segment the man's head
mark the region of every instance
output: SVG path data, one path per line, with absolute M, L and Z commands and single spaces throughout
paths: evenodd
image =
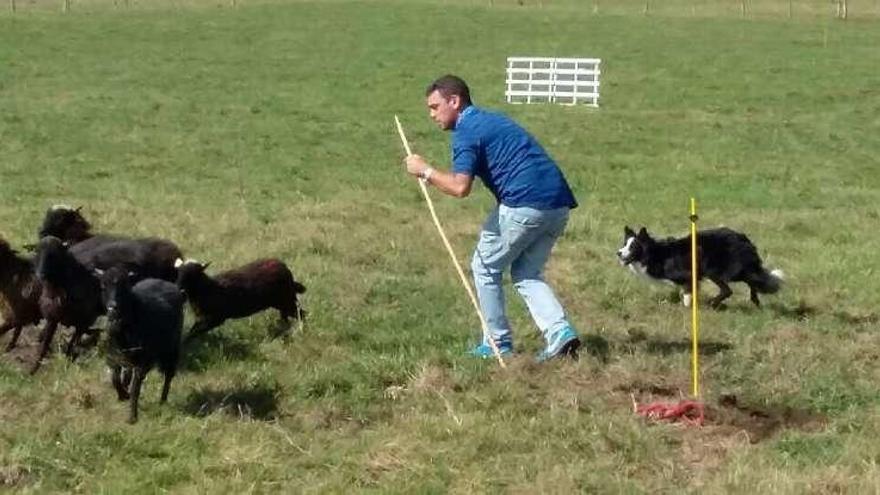
M 433 82 L 426 88 L 426 102 L 429 110 L 430 116 L 442 130 L 449 130 L 453 129 L 460 113 L 467 107 L 471 105 L 470 93 L 467 84 L 459 77 L 452 75 L 444 75 Z

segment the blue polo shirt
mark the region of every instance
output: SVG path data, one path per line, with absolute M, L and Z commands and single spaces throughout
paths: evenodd
M 500 204 L 510 207 L 528 207 L 544 210 L 566 207 L 575 208 L 577 203 L 569 186 L 558 166 L 532 136 L 507 116 L 486 111 L 472 105 L 461 112 L 452 133 L 452 172 L 479 177 Z

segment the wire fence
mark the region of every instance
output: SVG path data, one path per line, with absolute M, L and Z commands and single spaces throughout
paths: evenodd
M 557 9 L 584 11 L 597 15 L 627 15 L 728 18 L 737 17 L 749 19 L 774 18 L 808 19 L 813 18 L 880 20 L 880 0 L 362 0 L 362 3 L 386 4 L 391 3 L 417 3 L 456 6 L 467 6 L 506 9 Z M 230 8 L 252 5 L 309 3 L 327 2 L 340 3 L 347 0 L 7 0 L 8 6 L 5 13 L 95 11 L 115 9 L 149 10 L 199 8 L 211 7 Z

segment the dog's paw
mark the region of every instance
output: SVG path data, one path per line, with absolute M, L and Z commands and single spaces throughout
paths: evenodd
M 692 299 L 692 295 L 690 294 L 682 294 L 681 299 L 682 303 L 684 307 L 691 307 Z

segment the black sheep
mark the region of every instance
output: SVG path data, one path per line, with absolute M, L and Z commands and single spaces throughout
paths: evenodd
M 38 243 L 35 265 L 35 272 L 42 285 L 42 289 L 39 302 L 41 314 L 46 320 L 39 353 L 30 371 L 36 372 L 42 360 L 48 352 L 50 345 L 59 324 L 74 327 L 74 332 L 66 347 L 66 354 L 73 360 L 73 350 L 82 334 L 87 332 L 98 316 L 104 313 L 99 280 L 90 271 L 74 258 L 60 239 L 48 235 Z
M 13 329 L 12 337 L 6 347 L 7 352 L 15 347 L 24 326 L 37 324 L 42 317 L 40 310 L 39 301 L 42 289 L 39 281 L 35 274 L 32 260 L 19 256 L 4 239 L 0 239 L 0 301 L 0 312 L 3 318 L 3 322 L 0 326 L 0 336 Z
M 75 244 L 95 236 L 91 232 L 91 225 L 80 213 L 81 207 L 73 208 L 66 205 L 54 205 L 48 209 L 44 217 L 43 223 L 38 231 L 38 239 L 48 236 L 53 236 L 58 238 L 71 244 Z
M 174 282 L 177 276 L 174 266 L 174 261 L 182 256 L 180 249 L 173 243 L 167 240 L 152 237 L 135 239 L 115 235 L 93 234 L 89 223 L 80 212 L 80 208 L 73 208 L 63 205 L 56 205 L 47 210 L 43 223 L 38 232 L 41 238 L 49 235 L 54 236 L 70 244 L 70 252 L 88 269 L 106 269 L 118 265 L 126 265 L 134 267 L 143 278 L 154 277 Z
M 209 264 L 202 264 L 193 260 L 178 260 L 175 265 L 178 270 L 178 285 L 186 294 L 197 318 L 186 337 L 187 342 L 211 329 L 220 325 L 227 319 L 246 317 L 269 308 L 278 308 L 282 320 L 286 323 L 289 317 L 301 319 L 303 314 L 298 305 L 297 295 L 305 292 L 306 288 L 295 280 L 289 268 L 279 259 L 260 259 L 238 268 L 221 273 L 213 277 L 207 275 L 204 270 Z
M 137 422 L 138 415 L 138 404 L 142 383 L 148 371 L 156 365 L 165 377 L 160 402 L 166 403 L 171 383 L 178 366 L 185 297 L 174 283 L 149 277 L 134 284 L 135 276 L 122 267 L 114 267 L 102 273 L 98 271 L 101 281 L 104 304 L 107 310 L 108 322 L 106 342 L 107 361 L 112 373 L 112 381 L 119 399 L 130 401 L 129 423 Z M 129 390 L 124 389 L 130 378 Z M 131 376 L 123 377 L 123 371 Z

